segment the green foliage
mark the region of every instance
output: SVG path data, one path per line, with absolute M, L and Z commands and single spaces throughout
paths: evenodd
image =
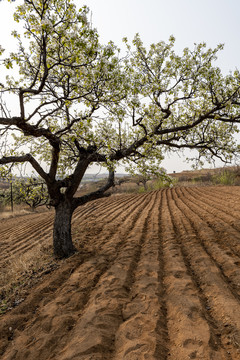
M 176 185 L 178 181 L 178 180 L 167 175 L 166 173 L 162 172 L 163 173 L 156 178 L 157 177 L 153 176 L 148 178 L 147 180 L 150 180 L 147 182 L 146 180 L 146 182 L 141 179 L 141 177 L 139 178 L 138 183 L 143 183 L 143 186 L 141 186 L 138 188 L 138 192 L 141 193 L 142 193 L 155 190 L 172 187 Z
M 159 178 L 155 181 L 153 186 L 155 190 L 161 189 L 163 188 L 167 188 L 175 186 L 177 183 L 177 179 L 172 178 L 170 176 L 163 178 Z
M 1 62 L 9 70 L 18 68 L 19 78 L 8 76 L 0 91 L 4 94 L 8 92 L 16 96 L 20 106 L 17 116 L 11 117 L 3 100 L 0 134 L 1 164 L 29 162 L 49 186 L 51 199 L 64 193 L 73 195 L 89 165 L 99 163 L 108 169 L 115 169 L 121 162 L 130 174 L 139 174 L 145 179 L 163 174 L 161 163 L 166 153 L 178 152 L 184 149 L 197 149 L 197 154 L 192 159 L 201 164 L 204 159 L 210 162 L 215 156 L 229 163 L 239 151 L 234 136 L 239 132 L 237 124 L 240 120 L 239 101 L 240 75 L 238 70 L 224 77 L 219 67 L 214 63 L 223 46 L 219 45 L 215 49 L 207 48 L 205 43 L 195 44 L 194 49 L 184 48 L 181 54 L 177 54 L 174 49 L 175 39 L 172 35 L 167 42 L 161 41 L 146 48 L 139 35 L 136 35 L 131 44 L 125 37 L 126 56 L 119 58 L 119 49 L 111 41 L 105 45 L 100 44 L 98 33 L 91 25 L 88 19 L 89 10 L 85 5 L 78 9 L 72 0 L 30 0 L 18 5 L 14 18 L 23 24 L 24 36 L 14 30 L 12 34 L 17 43 L 17 49 Z M 9 135 L 13 136 L 9 147 Z
M 136 98 L 132 104 L 142 133 L 155 134 L 149 142 L 154 150 L 161 143 L 161 152 L 168 151 L 178 151 L 184 148 L 197 148 L 200 156 L 195 159 L 199 162 L 204 158 L 210 161 L 214 156 L 231 161 L 234 150 L 238 150 L 231 135 L 239 129 L 228 121 L 223 121 L 226 113 L 236 114 L 236 105 L 232 103 L 233 88 L 239 89 L 239 72 L 224 78 L 219 68 L 214 67 L 213 63 L 216 59 L 217 52 L 223 48 L 221 44 L 215 49 L 207 49 L 204 43 L 195 46 L 195 50 L 184 49 L 181 57 L 174 52 L 174 43 L 175 39 L 171 37 L 168 44 L 163 42 L 151 45 L 149 51 L 145 48 L 138 34 L 134 39 L 132 48 L 127 42 L 129 50 L 134 56 L 127 60 L 129 71 L 132 71 L 132 84 Z M 231 115 L 232 122 L 239 119 L 239 113 L 235 118 Z M 143 104 L 140 100 L 141 96 L 147 99 Z M 224 112 L 221 108 L 220 103 L 224 108 Z
M 235 140 L 239 130 L 236 124 L 240 122 L 240 74 L 238 70 L 225 76 L 214 63 L 223 46 L 219 45 L 215 49 L 207 48 L 205 43 L 196 44 L 193 49 L 184 48 L 181 55 L 175 53 L 173 36 L 166 42 L 161 41 L 146 48 L 137 34 L 131 44 L 125 38 L 126 56 L 119 57 L 119 50 L 111 41 L 105 45 L 100 44 L 98 34 L 88 20 L 88 8 L 84 6 L 78 10 L 73 0 L 27 0 L 18 5 L 14 17 L 16 22 L 21 22 L 24 30 L 23 35 L 14 30 L 12 34 L 17 43 L 16 51 L 3 59 L 4 49 L 0 47 L 0 64 L 9 74 L 0 87 L 1 100 L 0 113 L 0 165 L 4 166 L 0 171 L 8 171 L 9 164 L 30 163 L 36 172 L 47 184 L 51 205 L 57 208 L 74 209 L 90 200 L 101 197 L 114 183 L 114 171 L 119 163 L 132 173 L 136 172 L 144 175 L 161 173 L 161 162 L 166 153 L 178 152 L 184 149 L 196 149 L 198 154 L 193 157 L 200 165 L 204 160 L 211 161 L 215 157 L 229 163 L 240 149 Z M 108 169 L 109 177 L 106 184 L 96 191 L 81 197 L 74 197 L 88 167 L 96 163 Z M 72 243 L 70 227 L 66 241 L 66 231 L 54 228 L 55 255 L 59 257 L 71 255 L 75 250 Z M 4 98 L 5 94 L 12 95 L 9 101 L 9 109 Z M 62 212 L 56 211 L 56 216 L 63 220 Z M 61 227 L 62 222 L 59 218 L 54 224 Z M 66 211 L 65 216 L 71 216 L 71 212 Z
M 138 189 L 138 193 L 140 193 L 141 194 L 147 192 L 148 191 L 150 191 L 143 186 L 140 186 Z
M 213 175 L 212 181 L 213 179 L 213 183 L 217 184 L 226 185 L 234 185 L 236 181 L 236 173 L 227 169 L 223 169 L 218 173 L 219 174 Z

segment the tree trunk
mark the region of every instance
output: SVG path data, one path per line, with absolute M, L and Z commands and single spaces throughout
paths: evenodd
M 142 180 L 143 186 L 145 191 L 147 191 L 147 180 Z
M 61 201 L 55 208 L 55 216 L 53 233 L 53 237 L 54 255 L 59 258 L 63 258 L 68 257 L 73 254 L 76 250 L 72 242 L 71 227 L 71 222 L 73 210 L 70 202 L 66 201 Z

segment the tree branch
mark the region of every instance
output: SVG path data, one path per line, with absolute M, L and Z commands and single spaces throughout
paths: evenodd
M 112 170 L 109 171 L 109 176 L 106 184 L 102 187 L 96 191 L 80 197 L 76 198 L 73 199 L 73 208 L 75 209 L 79 206 L 83 205 L 88 202 L 94 200 L 105 197 L 110 196 L 110 194 L 105 194 L 105 192 L 109 189 L 114 186 L 114 171 Z
M 43 128 L 38 128 L 34 125 L 27 123 L 21 117 L 17 117 L 7 118 L 0 117 L 0 124 L 3 125 L 12 125 L 23 131 L 24 135 L 28 136 L 31 135 L 35 137 L 40 137 L 42 136 L 49 140 L 49 141 L 54 143 L 59 141 L 58 137 L 53 134 L 49 129 Z
M 33 156 L 30 154 L 25 154 L 27 155 L 13 156 L 5 156 L 0 159 L 0 164 L 3 165 L 12 163 L 20 163 L 29 162 L 40 176 L 47 182 L 49 181 L 49 177 L 48 175 L 43 169 Z

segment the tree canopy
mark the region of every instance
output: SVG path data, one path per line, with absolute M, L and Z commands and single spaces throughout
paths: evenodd
M 131 44 L 125 38 L 126 52 L 123 57 L 112 41 L 105 45 L 100 44 L 97 31 L 88 20 L 88 8 L 84 6 L 78 10 L 72 0 L 26 0 L 16 9 L 15 20 L 23 24 L 24 34 L 12 32 L 17 42 L 16 51 L 4 58 L 4 50 L 0 48 L 2 57 L 1 64 L 10 73 L 1 85 L 0 124 L 0 161 L 2 173 L 14 164 L 29 162 L 39 176 L 46 182 L 51 204 L 56 210 L 54 230 L 54 247 L 56 256 L 67 256 L 74 251 L 71 238 L 71 217 L 75 207 L 102 196 L 114 183 L 114 169 L 120 161 L 131 171 L 145 168 L 155 172 L 158 167 L 162 172 L 161 162 L 167 152 L 178 151 L 185 148 L 198 150 L 198 160 L 216 157 L 229 162 L 239 149 L 234 137 L 238 132 L 240 96 L 240 75 L 238 69 L 226 76 L 213 64 L 222 45 L 210 50 L 204 43 L 195 45 L 193 50 L 186 48 L 180 56 L 175 53 L 173 36 L 166 42 L 161 41 L 146 48 L 137 34 Z M 75 195 L 84 174 L 90 165 L 96 163 L 101 164 L 110 171 L 107 184 L 97 191 L 81 197 Z M 17 99 L 13 107 L 7 102 L 6 94 L 10 94 Z

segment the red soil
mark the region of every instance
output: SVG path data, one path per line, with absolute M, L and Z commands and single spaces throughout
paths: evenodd
M 13 310 L 0 317 L 0 355 L 2 360 L 48 360 L 52 359 L 63 360 L 123 360 L 160 359 L 177 360 L 196 359 L 213 360 L 240 359 L 240 189 L 236 187 L 201 187 L 197 188 L 176 188 L 140 195 L 125 195 L 92 202 L 77 210 L 73 222 L 73 235 L 80 252 L 61 264 L 58 269 L 44 277 L 41 283 L 33 287 L 24 301 Z M 1 244 L 0 265 L 7 259 L 35 247 L 38 242 L 50 243 L 52 218 L 46 213 L 2 221 L 0 232 Z

